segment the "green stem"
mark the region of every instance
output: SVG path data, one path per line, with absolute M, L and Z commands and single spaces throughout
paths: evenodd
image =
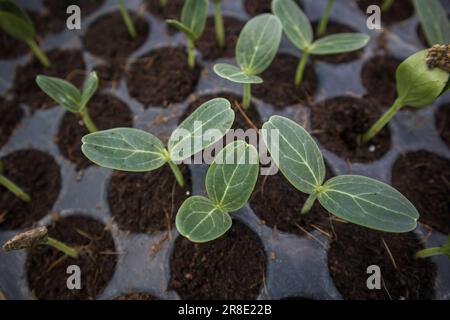
M 160 1 L 160 6 L 165 7 L 167 5 L 168 1 L 169 0 L 160 0 L 159 3 Z
M 250 107 L 251 97 L 251 84 L 249 83 L 245 83 L 244 86 L 244 91 L 242 104 L 245 109 L 248 109 L 249 105 Z
M 4 176 L 0 174 L 0 185 L 2 185 L 5 187 L 14 194 L 21 200 L 28 203 L 31 202 L 31 197 L 24 191 L 18 186 L 13 182 Z
M 46 244 L 53 247 L 58 250 L 73 258 L 77 258 L 79 253 L 77 250 L 71 247 L 70 247 L 63 243 L 57 240 L 50 237 L 47 237 L 47 241 Z
M 434 248 L 429 248 L 421 250 L 416 253 L 416 258 L 425 258 L 437 255 L 443 255 L 445 254 L 449 255 L 450 254 L 449 250 L 445 247 L 432 247 Z
M 44 52 L 40 49 L 36 42 L 32 39 L 28 41 L 27 42 L 27 43 L 32 50 L 34 54 L 38 59 L 45 67 L 49 67 L 50 65 L 50 63 L 47 57 Z
M 388 111 L 385 112 L 380 119 L 378 119 L 376 123 L 365 133 L 363 134 L 362 139 L 362 143 L 365 143 L 372 139 L 380 130 L 384 127 L 399 110 L 399 109 L 403 107 L 404 104 L 402 100 L 403 99 L 397 98 L 393 104 Z
M 188 39 L 188 64 L 191 69 L 193 69 L 195 66 L 195 49 L 194 42 L 190 39 Z
M 389 10 L 393 4 L 394 2 L 394 0 L 384 0 L 382 4 L 382 7 L 381 8 L 382 12 L 385 12 Z
M 168 162 L 169 165 L 171 169 L 174 174 L 177 181 L 179 185 L 183 188 L 185 187 L 185 181 L 183 175 L 181 171 L 178 167 L 173 161 L 169 159 Z
M 304 71 L 309 57 L 309 53 L 308 51 L 304 51 L 301 59 L 298 65 L 295 78 L 295 86 L 299 88 L 302 82 Z
M 83 122 L 91 134 L 92 133 L 97 132 L 98 130 L 91 118 L 86 107 L 80 112 L 80 114 L 82 118 Z
M 310 213 L 309 212 L 314 204 L 316 199 L 317 199 L 317 193 L 315 192 L 311 194 L 308 197 L 301 210 L 301 214 L 303 215 L 304 214 Z
M 125 0 L 118 0 L 119 9 L 123 18 L 129 33 L 132 38 L 135 38 L 136 36 L 136 30 L 132 20 L 125 6 L 124 1 Z
M 333 6 L 335 0 L 328 0 L 328 2 L 322 14 L 322 16 L 319 24 L 316 31 L 316 36 L 318 37 L 324 34 L 326 30 L 328 24 L 329 16 L 331 9 Z
M 223 18 L 222 17 L 221 6 L 220 2 L 214 2 L 216 1 L 213 2 L 215 13 L 215 26 L 216 36 L 217 42 L 220 48 L 224 48 L 225 44 L 225 35 Z

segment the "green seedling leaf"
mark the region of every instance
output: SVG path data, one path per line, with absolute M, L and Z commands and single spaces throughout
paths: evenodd
M 187 118 L 186 118 L 172 134 L 169 140 L 168 147 L 170 158 L 174 161 L 181 161 L 188 158 L 193 155 L 210 146 L 221 139 L 231 127 L 234 121 L 234 112 L 231 108 L 231 104 L 228 100 L 221 98 L 218 98 L 207 101 L 198 108 Z M 216 133 L 211 136 L 206 136 L 204 133 L 210 129 L 209 133 Z
M 214 202 L 216 206 L 228 212 L 232 212 L 241 209 L 247 202 L 255 186 L 258 177 L 259 167 L 258 152 L 254 147 L 242 141 L 237 141 L 227 145 L 217 156 L 207 172 L 206 181 L 206 188 L 209 198 Z
M 441 4 L 439 0 L 413 0 L 414 8 L 415 6 L 416 13 L 420 21 L 422 30 L 423 30 L 427 40 L 427 43 L 431 46 L 438 44 L 446 44 L 450 43 L 450 22 L 447 16 L 447 12 Z
M 228 231 L 232 224 L 231 218 L 229 214 L 216 206 L 210 199 L 200 196 L 193 196 L 184 201 L 184 202 L 179 209 L 176 218 L 176 228 L 180 233 L 191 241 L 199 243 L 210 241 L 219 237 Z
M 186 0 L 185 4 L 184 4 L 181 16 L 181 21 L 174 20 L 170 19 L 165 21 L 170 25 L 174 27 L 185 34 L 187 37 L 193 41 L 197 40 L 202 34 L 204 30 L 208 13 L 208 0 Z
M 310 52 L 311 54 L 320 55 L 335 54 L 353 51 L 361 48 L 365 46 L 368 42 L 370 38 L 367 34 L 361 33 L 341 33 L 328 36 L 321 38 L 313 43 Z
M 141 130 L 132 128 L 117 128 L 93 133 L 87 135 L 82 138 L 82 152 L 91 161 L 100 166 L 112 169 L 136 172 L 150 171 L 159 168 L 167 162 L 167 152 L 162 143 L 158 138 L 151 134 Z
M 325 176 L 325 167 L 322 155 L 316 143 L 306 130 L 293 121 L 289 119 L 279 116 L 272 116 L 263 126 L 263 140 L 278 167 L 285 177 L 294 187 L 303 192 L 309 194 L 314 193 L 318 187 L 322 186 Z M 277 130 L 279 135 L 279 143 L 272 143 L 273 134 L 273 130 Z M 274 155 L 278 154 L 278 160 Z
M 84 109 L 89 101 L 92 97 L 96 91 L 98 87 L 98 77 L 96 72 L 95 71 L 90 73 L 88 77 L 85 81 L 83 87 L 81 95 L 81 99 L 80 108 Z
M 334 215 L 350 222 L 374 229 L 389 232 L 408 232 L 415 229 L 419 215 L 414 206 L 400 193 L 390 186 L 376 180 L 367 177 L 350 175 L 344 175 L 332 178 L 325 183 L 322 191 L 318 193 L 318 199 L 322 206 Z
M 80 112 L 81 104 L 82 99 L 80 91 L 74 86 L 70 83 L 62 79 L 42 75 L 36 76 L 36 81 L 39 87 L 50 97 L 60 105 L 65 108 L 71 112 L 76 113 Z
M 187 38 L 193 40 L 191 41 L 195 41 L 196 37 L 196 36 L 187 26 L 176 20 L 172 19 L 167 19 L 166 22 L 169 26 L 174 28 L 183 33 L 184 33 Z
M 35 35 L 35 30 L 32 22 L 28 15 L 18 5 L 11 1 L 2 0 L 0 3 L 0 27 L 12 36 L 16 38 L 25 42 L 32 41 Z
M 258 84 L 264 82 L 259 76 L 251 75 L 247 75 L 239 68 L 235 66 L 228 64 L 223 63 L 215 64 L 213 68 L 216 74 L 223 78 L 231 81 L 237 83 L 243 83 Z

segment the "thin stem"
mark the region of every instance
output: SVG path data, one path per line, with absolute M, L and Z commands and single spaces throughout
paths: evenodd
M 80 113 L 80 114 L 82 118 L 83 122 L 90 133 L 97 132 L 98 130 L 91 118 L 86 107 Z
M 0 174 L 0 185 L 2 185 L 5 187 L 14 194 L 21 200 L 28 203 L 31 202 L 31 198 L 29 195 L 13 182 L 4 176 Z
M 301 210 L 301 214 L 303 215 L 309 213 L 309 212 L 314 204 L 316 199 L 317 199 L 317 193 L 315 192 L 311 194 L 308 197 Z
M 217 42 L 220 48 L 224 48 L 225 44 L 225 37 L 224 24 L 221 9 L 221 4 L 222 3 L 213 1 L 214 8 L 215 12 L 215 29 Z
M 188 64 L 191 69 L 193 69 L 195 66 L 195 49 L 194 42 L 190 39 L 188 39 Z
M 298 65 L 295 78 L 295 86 L 299 88 L 302 82 L 304 71 L 309 57 L 309 53 L 308 51 L 304 51 L 301 59 Z
M 380 130 L 384 127 L 399 110 L 399 109 L 403 107 L 404 104 L 402 100 L 403 99 L 397 98 L 393 104 L 388 111 L 387 110 L 385 114 L 383 114 L 381 118 L 377 120 L 377 121 L 367 132 L 363 134 L 362 139 L 362 143 L 365 143 L 372 139 Z
M 136 37 L 136 30 L 132 20 L 125 6 L 124 1 L 125 0 L 118 0 L 119 9 L 124 20 L 126 26 L 131 37 L 134 38 Z
M 242 104 L 245 109 L 248 109 L 249 105 L 250 107 L 251 97 L 251 84 L 249 83 L 245 83 L 244 86 L 244 91 Z
M 450 252 L 445 246 L 443 247 L 437 247 L 429 248 L 421 250 L 416 253 L 416 258 L 425 258 L 437 255 L 441 255 L 445 254 L 449 255 L 450 253 Z
M 185 186 L 185 181 L 183 175 L 181 171 L 178 167 L 173 161 L 169 159 L 168 162 L 169 165 L 171 169 L 174 174 L 177 181 L 180 186 L 180 187 L 184 188 Z
M 385 12 L 389 10 L 393 4 L 395 0 L 384 0 L 382 4 L 381 10 L 383 11 L 381 12 Z
M 28 41 L 27 42 L 27 43 L 35 55 L 41 63 L 43 65 L 46 67 L 48 67 L 50 66 L 50 62 L 45 54 L 39 47 L 36 42 L 32 39 Z
M 328 24 L 329 16 L 331 9 L 333 6 L 335 0 L 328 0 L 328 2 L 322 14 L 322 16 L 319 24 L 316 31 L 316 36 L 318 37 L 324 34 L 326 30 Z
M 47 241 L 46 244 L 53 247 L 58 250 L 73 258 L 77 258 L 79 253 L 78 250 L 75 249 L 57 240 L 50 237 L 47 237 Z

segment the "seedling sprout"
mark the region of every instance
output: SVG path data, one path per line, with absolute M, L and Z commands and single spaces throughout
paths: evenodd
M 131 37 L 134 38 L 136 37 L 136 30 L 133 22 L 131 18 L 125 5 L 124 0 L 117 0 L 118 2 L 119 9 L 120 11 L 126 26 Z
M 448 18 L 446 9 L 444 8 L 439 0 L 428 0 L 430 1 L 413 0 L 415 10 L 420 22 L 420 24 L 428 44 L 430 47 L 437 44 L 446 44 L 450 43 L 450 22 Z
M 224 24 L 222 15 L 221 4 L 221 0 L 212 0 L 214 8 L 214 13 L 215 29 L 217 42 L 219 47 L 222 48 L 225 46 L 225 35 Z
M 450 234 L 448 237 L 447 243 L 439 247 L 426 248 L 417 252 L 416 255 L 417 258 L 425 258 L 438 255 L 447 255 L 448 258 L 450 258 Z
M 31 198 L 29 194 L 24 191 L 16 184 L 5 176 L 3 174 L 3 169 L 4 171 L 3 164 L 3 163 L 0 159 L 0 185 L 2 185 L 10 191 L 15 195 L 21 200 L 25 202 L 31 202 Z
M 317 27 L 316 34 L 317 37 L 319 37 L 323 35 L 326 31 L 327 25 L 328 25 L 329 15 L 332 8 L 334 4 L 335 0 L 328 0 L 328 1 L 325 7 L 320 21 Z

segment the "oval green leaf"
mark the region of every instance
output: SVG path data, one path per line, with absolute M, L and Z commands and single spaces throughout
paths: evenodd
M 422 30 L 423 30 L 429 46 L 432 46 L 436 44 L 446 44 L 450 43 L 450 22 L 447 15 L 447 12 L 440 2 L 439 0 L 413 0 L 415 10 L 420 22 Z
M 17 4 L 12 1 L 0 1 L 0 27 L 12 36 L 19 39 L 23 41 L 29 41 L 33 39 L 35 35 L 35 30 L 32 21 L 26 12 L 20 8 Z
M 74 86 L 70 83 L 62 79 L 41 75 L 36 76 L 36 82 L 41 89 L 51 98 L 61 106 L 71 112 L 76 113 L 81 110 L 81 94 L 79 90 Z
M 81 98 L 80 109 L 84 109 L 89 101 L 92 97 L 96 91 L 98 87 L 98 78 L 97 73 L 93 70 L 88 76 L 84 83 L 81 95 Z
M 332 178 L 323 185 L 324 189 L 318 193 L 318 199 L 322 206 L 330 212 L 338 217 L 353 223 L 377 230 L 389 232 L 407 232 L 415 230 L 419 216 L 417 211 L 410 201 L 399 192 L 390 186 L 379 181 L 363 176 L 347 175 L 343 175 Z
M 328 36 L 321 38 L 313 43 L 309 53 L 319 55 L 336 54 L 346 52 L 354 51 L 359 49 L 365 46 L 368 42 L 370 38 L 367 34 L 361 33 L 341 33 Z
M 255 17 L 247 22 L 240 34 L 236 47 L 236 61 L 245 74 L 250 75 L 257 75 L 263 72 L 270 65 L 278 50 L 281 39 L 282 31 L 281 23 L 277 17 L 271 14 L 263 14 Z
M 167 152 L 162 143 L 158 138 L 151 134 L 141 130 L 132 128 L 116 128 L 114 129 L 106 130 L 93 133 L 87 135 L 82 138 L 82 152 L 91 161 L 100 166 L 117 170 L 139 172 L 155 170 L 167 162 Z
M 181 17 L 181 23 L 189 29 L 195 38 L 193 39 L 195 40 L 199 38 L 203 32 L 205 27 L 206 22 L 208 13 L 208 0 L 186 0 L 182 10 Z
M 317 188 L 321 186 L 325 177 L 325 167 L 323 157 L 316 143 L 306 130 L 292 120 L 279 116 L 272 116 L 268 122 L 264 123 L 262 135 L 264 142 L 270 153 L 272 158 L 288 181 L 296 188 L 301 191 L 308 194 L 315 192 Z
M 176 161 L 181 161 L 188 158 L 193 155 L 210 146 L 221 139 L 231 127 L 234 121 L 235 114 L 229 101 L 223 98 L 215 98 L 204 103 L 199 107 L 188 117 L 184 120 L 172 134 L 169 140 L 168 147 L 171 160 Z
M 215 64 L 213 68 L 216 74 L 223 78 L 231 81 L 237 83 L 245 83 L 256 84 L 264 82 L 260 77 L 253 75 L 246 75 L 242 70 L 235 66 L 228 64 L 223 63 Z
M 259 165 L 258 152 L 254 147 L 241 140 L 229 144 L 223 149 L 218 154 L 208 170 L 206 178 L 206 188 L 209 198 L 214 202 L 216 206 L 228 212 L 236 211 L 242 208 L 246 204 L 252 193 L 258 177 Z
M 192 196 L 185 200 L 179 209 L 176 216 L 176 227 L 180 234 L 186 237 L 191 241 L 199 243 L 210 241 L 219 237 L 228 231 L 232 224 L 232 219 L 228 213 L 218 208 L 208 198 L 200 196 Z

